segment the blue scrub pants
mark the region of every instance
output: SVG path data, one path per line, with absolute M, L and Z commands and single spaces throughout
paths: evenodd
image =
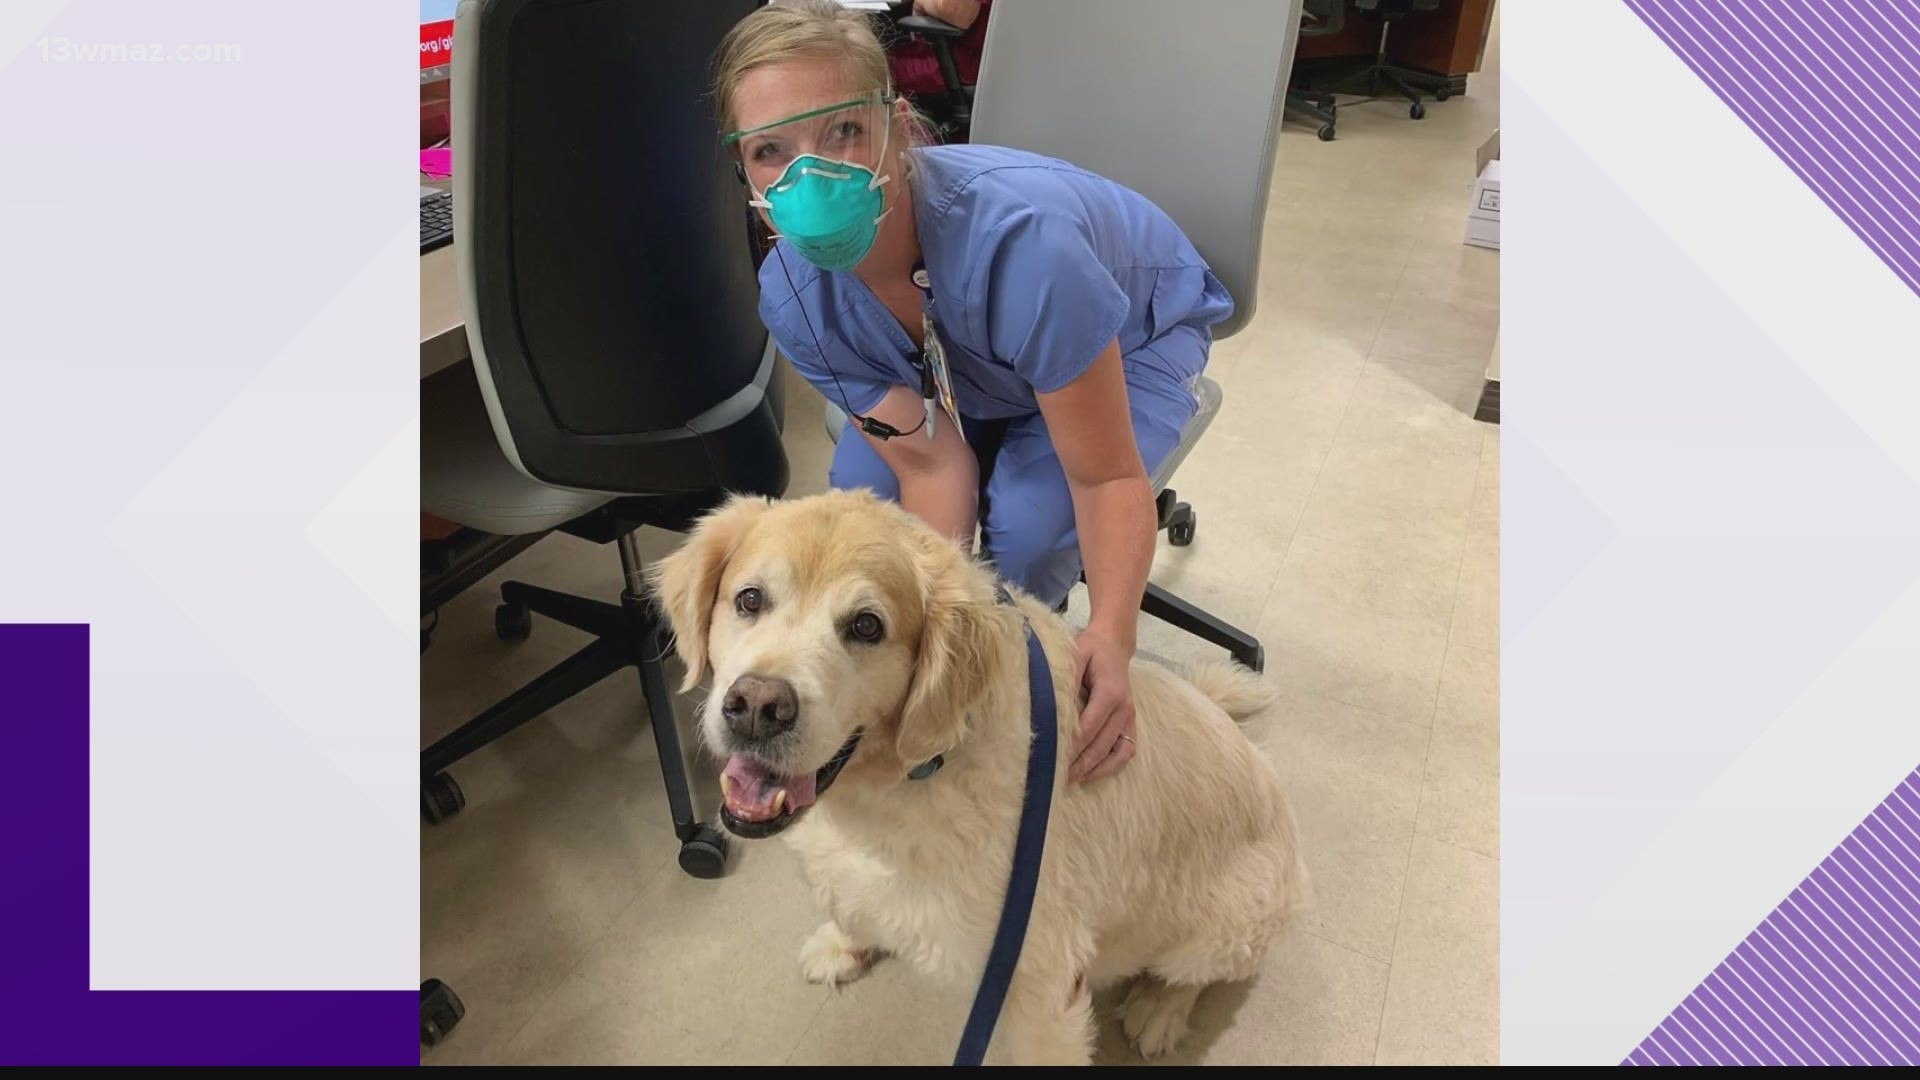
M 963 418 L 963 430 L 980 463 L 983 541 L 986 553 L 1001 575 L 1048 605 L 1061 606 L 1083 570 L 1069 485 L 1042 416 L 1038 413 L 1000 421 Z M 1203 368 L 1210 335 L 1203 333 L 1169 335 L 1124 358 L 1134 437 L 1149 476 L 1177 445 L 1181 431 L 1198 406 L 1189 386 L 1192 376 Z M 867 488 L 883 498 L 899 500 L 899 484 L 891 469 L 850 421 L 837 443 L 829 480 L 834 489 Z

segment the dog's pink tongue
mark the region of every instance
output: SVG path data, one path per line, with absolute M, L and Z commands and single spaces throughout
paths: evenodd
M 809 772 L 799 777 L 790 778 L 785 782 L 789 797 L 788 802 L 789 806 L 796 811 L 812 805 L 817 800 L 817 773 Z
M 722 783 L 728 810 L 742 820 L 760 822 L 772 820 L 784 813 L 795 812 L 812 804 L 817 796 L 817 777 L 812 773 L 790 778 L 777 777 L 763 763 L 741 756 L 732 756 L 723 770 Z

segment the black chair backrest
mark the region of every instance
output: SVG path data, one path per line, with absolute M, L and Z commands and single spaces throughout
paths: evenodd
M 716 133 L 709 95 L 710 60 L 725 31 L 757 6 L 755 0 L 464 0 L 459 11 L 454 62 L 456 223 L 469 337 L 485 395 L 505 452 L 528 476 L 558 486 L 631 495 L 728 490 L 780 494 L 787 481 L 770 340 L 757 315 L 758 288 L 741 189 Z

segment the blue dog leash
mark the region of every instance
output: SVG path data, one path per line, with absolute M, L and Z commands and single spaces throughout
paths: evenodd
M 1027 644 L 1033 741 L 1029 756 L 1025 794 L 1005 903 L 983 976 L 954 1060 L 954 1066 L 981 1066 L 1009 989 L 1022 949 L 1035 897 L 1048 825 L 1057 756 L 1057 712 L 1051 672 L 1043 649 L 1031 625 L 1023 622 Z M 1002 589 L 1002 602 L 1011 600 Z

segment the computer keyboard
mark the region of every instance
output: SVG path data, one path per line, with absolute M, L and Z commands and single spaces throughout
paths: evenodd
M 423 197 L 420 201 L 420 251 L 423 255 L 453 241 L 452 205 L 452 193 L 445 191 L 440 191 L 431 196 Z

